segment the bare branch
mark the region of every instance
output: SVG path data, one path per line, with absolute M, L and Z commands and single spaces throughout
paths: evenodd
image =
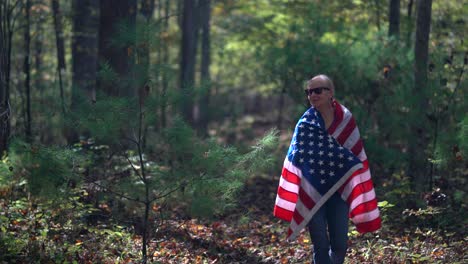
M 96 182 L 91 183 L 113 194 L 122 198 L 128 199 L 128 200 L 140 203 L 145 204 L 145 202 L 128 196 L 124 194 L 111 190 L 111 189 Z

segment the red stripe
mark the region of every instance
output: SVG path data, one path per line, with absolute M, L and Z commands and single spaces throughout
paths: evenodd
M 371 221 L 362 223 L 356 225 L 356 228 L 359 233 L 362 233 L 373 232 L 381 228 L 381 218 L 379 217 Z
M 351 118 L 343 130 L 338 137 L 337 140 L 341 145 L 344 145 L 345 142 L 356 127 L 355 119 L 352 117 Z
M 290 202 L 295 203 L 296 203 L 298 198 L 298 194 L 296 193 L 291 192 L 285 189 L 280 186 L 279 188 L 278 186 L 278 191 L 277 193 L 279 197 Z
M 303 188 L 300 188 L 299 193 L 299 197 L 302 202 L 308 209 L 312 209 L 315 205 L 315 203 L 312 199 Z
M 363 168 L 359 169 L 352 174 L 344 183 L 340 188 L 338 191 L 341 193 L 342 193 L 343 189 L 348 185 L 353 178 L 358 177 L 362 174 L 366 172 L 367 169 L 368 171 L 368 160 L 364 160 L 366 161 L 362 162 Z
M 300 183 L 300 178 L 295 174 L 289 171 L 287 168 L 283 167 L 282 173 L 282 177 L 289 182 L 292 183 L 299 185 Z
M 276 205 L 275 204 L 273 214 L 274 216 L 284 220 L 290 222 L 293 216 L 293 212 L 280 207 Z
M 361 151 L 362 151 L 363 147 L 363 143 L 361 139 L 360 138 L 352 148 L 351 150 L 354 155 L 358 156 Z
M 293 216 L 293 218 L 298 225 L 304 220 L 303 216 L 300 214 L 298 210 L 295 210 Z
M 354 188 L 349 195 L 347 200 L 348 204 L 352 204 L 351 203 L 355 198 L 364 193 L 366 193 L 372 190 L 373 188 L 373 184 L 372 180 L 368 180 L 355 186 Z
M 336 101 L 334 101 L 335 105 L 335 113 L 334 120 L 330 127 L 328 128 L 328 132 L 331 136 L 333 134 L 340 123 L 342 122 L 344 115 L 341 105 Z
M 290 236 L 293 232 L 291 228 L 289 228 L 287 233 L 288 233 L 287 237 L 291 237 Z
M 374 198 L 373 200 L 363 203 L 358 206 L 352 210 L 349 214 L 350 218 L 352 218 L 357 215 L 370 212 L 376 209 L 377 207 L 377 200 Z

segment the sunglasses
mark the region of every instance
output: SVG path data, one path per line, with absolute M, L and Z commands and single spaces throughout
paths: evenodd
M 326 87 L 318 87 L 316 88 L 309 88 L 304 90 L 307 96 L 312 95 L 313 93 L 317 94 L 321 94 L 323 90 L 328 90 L 329 92 L 330 88 Z

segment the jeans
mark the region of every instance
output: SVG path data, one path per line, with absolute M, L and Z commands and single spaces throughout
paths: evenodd
M 348 213 L 349 209 L 347 203 L 342 199 L 338 193 L 333 194 L 312 218 L 308 224 L 310 236 L 313 244 L 313 264 L 342 264 L 346 255 L 348 235 Z

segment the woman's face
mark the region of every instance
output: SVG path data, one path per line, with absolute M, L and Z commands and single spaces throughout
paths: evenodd
M 325 106 L 331 102 L 331 98 L 333 97 L 333 92 L 334 92 L 329 85 L 327 81 L 320 78 L 315 78 L 310 81 L 307 88 L 308 92 L 308 96 L 307 94 L 308 99 L 312 106 L 319 109 Z

